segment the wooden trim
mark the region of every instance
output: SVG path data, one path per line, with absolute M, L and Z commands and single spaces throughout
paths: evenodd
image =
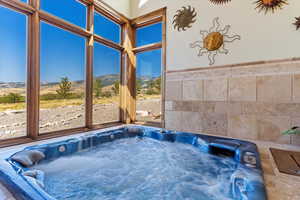
M 86 41 L 86 82 L 85 93 L 86 91 L 85 98 L 85 111 L 86 127 L 91 128 L 93 124 L 93 67 L 94 61 L 93 63 L 94 57 L 94 35 L 91 35 Z M 88 5 L 87 26 L 87 30 L 90 32 L 94 32 L 94 5 L 93 4 L 89 5 Z
M 158 49 L 162 49 L 162 55 L 161 53 L 162 58 L 161 69 L 161 110 L 162 114 L 161 121 L 159 127 L 165 127 L 165 87 L 166 65 L 166 8 L 162 8 L 162 9 L 157 10 L 147 14 L 139 17 L 135 19 L 131 20 L 131 24 L 134 29 L 135 34 L 137 30 L 137 29 L 154 24 L 160 22 L 162 23 L 162 40 L 160 43 L 156 43 L 133 48 L 133 50 L 132 50 L 135 54 Z M 153 124 L 157 127 L 157 123 L 153 122 L 141 122 L 139 121 L 135 123 Z M 135 103 L 136 105 L 136 101 L 135 99 Z
M 223 69 L 237 67 L 248 67 L 251 65 L 258 65 L 271 64 L 275 64 L 279 63 L 296 61 L 300 61 L 300 57 L 296 57 L 294 58 L 282 59 L 265 61 L 261 61 L 249 62 L 233 64 L 216 66 L 206 67 L 199 67 L 186 69 L 178 70 L 167 70 L 166 72 L 170 74 L 172 73 L 176 73 L 189 72 L 206 70 Z
M 94 39 L 95 41 L 103 44 L 109 47 L 116 49 L 120 51 L 123 51 L 124 49 L 125 48 L 120 45 L 113 42 L 102 37 L 98 35 L 94 35 Z
M 166 8 L 162 8 L 157 10 L 156 10 L 147 14 L 140 16 L 132 20 L 131 21 L 131 25 L 135 26 L 135 27 L 140 25 L 138 24 L 142 24 L 148 22 L 146 21 L 150 21 L 156 18 L 162 18 L 160 17 L 164 15 L 164 12 Z
M 167 54 L 167 32 L 167 15 L 166 17 L 167 12 L 166 7 L 164 10 L 163 8 L 162 23 L 162 60 L 161 79 L 161 111 L 162 115 L 161 120 L 161 127 L 165 128 L 165 102 L 166 96 L 165 98 L 166 92 L 166 66 L 167 62 L 166 58 Z
M 155 43 L 147 45 L 146 45 L 139 47 L 133 48 L 133 50 L 132 50 L 135 54 L 143 52 L 148 51 L 154 50 L 162 48 L 162 43 Z
M 143 22 L 139 24 L 134 24 L 132 25 L 133 27 L 138 29 L 139 28 L 144 28 L 144 27 L 159 23 L 163 21 L 163 17 L 161 16 L 159 16 L 159 17 L 151 19 L 151 20 Z
M 40 79 L 40 29 L 39 16 L 37 11 L 32 15 L 31 15 L 28 21 L 29 22 L 28 35 L 28 57 L 27 92 L 27 131 L 28 137 L 35 140 L 38 136 L 39 130 L 39 101 Z M 34 1 L 32 0 L 29 3 L 37 9 L 39 8 L 39 0 Z
M 62 19 L 52 15 L 44 11 L 40 10 L 38 12 L 41 20 L 42 20 L 50 24 L 58 27 L 76 34 L 86 37 L 90 37 L 92 34 L 92 33 L 76 25 L 70 23 Z
M 33 14 L 36 10 L 35 8 L 28 4 L 17 0 L 0 0 L 0 5 L 2 5 L 6 7 L 10 8 L 19 12 L 21 12 L 25 14 Z
M 34 140 L 30 138 L 26 137 L 12 138 L 4 140 L 0 140 L 0 148 L 8 147 L 11 146 L 24 144 L 39 141 L 66 136 L 82 133 L 86 132 L 91 131 L 99 130 L 116 126 L 124 125 L 124 123 L 118 122 L 111 122 L 113 123 L 108 123 L 91 127 L 92 128 L 87 128 L 83 127 L 81 128 L 77 128 L 59 131 L 46 133 L 40 135 L 36 138 Z
M 125 105 L 126 99 L 126 94 L 125 90 L 126 82 L 126 75 L 125 77 L 126 71 L 126 53 L 123 49 L 123 51 L 121 51 L 120 60 L 121 58 L 120 67 L 120 85 L 119 89 L 120 95 L 120 121 L 124 123 L 126 122 L 126 111 L 125 113 L 126 107 L 126 103 Z M 125 38 L 126 28 L 126 24 L 122 24 L 124 25 L 121 25 L 121 45 L 124 46 L 125 46 Z

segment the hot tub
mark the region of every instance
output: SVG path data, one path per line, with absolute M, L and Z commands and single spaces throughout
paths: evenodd
M 260 160 L 256 145 L 245 141 L 181 132 L 176 132 L 150 127 L 131 125 L 84 135 L 53 143 L 30 146 L 1 161 L 0 166 L 0 181 L 10 190 L 17 200 L 75 200 L 79 199 L 96 200 L 112 199 L 129 200 L 179 200 L 183 199 L 196 200 L 265 200 L 266 196 Z

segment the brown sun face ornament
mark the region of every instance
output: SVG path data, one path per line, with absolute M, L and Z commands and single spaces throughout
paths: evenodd
M 225 4 L 231 1 L 232 0 L 210 0 L 213 4 L 222 5 L 220 4 Z
M 266 15 L 269 11 L 270 12 L 274 13 L 276 10 L 282 9 L 284 5 L 288 5 L 288 1 L 286 0 L 257 0 L 256 2 L 255 0 L 256 8 L 260 12 L 264 11 Z
M 191 49 L 192 48 L 196 48 L 198 52 L 198 56 L 200 57 L 206 55 L 207 55 L 209 60 L 209 65 L 213 65 L 215 63 L 215 59 L 217 55 L 221 54 L 225 54 L 225 55 L 229 53 L 229 50 L 224 47 L 228 44 L 233 42 L 237 40 L 241 40 L 241 36 L 239 35 L 233 35 L 229 34 L 230 29 L 231 27 L 230 25 L 226 25 L 226 26 L 222 28 L 219 22 L 219 18 L 218 17 L 213 20 L 213 24 L 211 28 L 208 30 L 202 30 L 200 31 L 201 39 L 190 44 Z
M 182 9 L 178 10 L 177 11 L 174 17 L 173 16 L 173 21 L 174 29 L 177 29 L 180 33 L 181 29 L 182 31 L 186 31 L 186 29 L 191 28 L 193 23 L 197 20 L 195 18 L 197 15 L 196 11 L 195 13 L 195 8 L 193 8 L 190 6 L 186 7 L 182 7 Z
M 297 17 L 295 18 L 296 20 L 294 24 L 296 26 L 296 30 L 299 30 L 300 28 L 300 17 Z

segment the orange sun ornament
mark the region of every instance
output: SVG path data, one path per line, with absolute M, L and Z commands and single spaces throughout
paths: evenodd
M 257 6 L 256 5 L 256 10 L 257 8 L 259 12 L 264 11 L 266 15 L 269 11 L 270 12 L 274 13 L 276 10 L 281 9 L 282 9 L 284 5 L 288 5 L 288 1 L 286 0 L 258 0 L 254 2 Z
M 215 57 L 219 54 L 228 54 L 229 50 L 225 48 L 226 43 L 231 43 L 235 41 L 235 40 L 239 40 L 242 38 L 238 35 L 234 35 L 232 36 L 228 35 L 228 33 L 230 29 L 230 25 L 225 26 L 223 29 L 220 29 L 219 19 L 218 17 L 213 20 L 213 26 L 207 31 L 204 30 L 200 31 L 200 35 L 202 36 L 202 40 L 198 41 L 195 42 L 190 45 L 191 48 L 199 48 L 198 55 L 199 57 L 205 55 L 203 54 L 208 54 L 209 64 L 209 65 L 213 65 L 215 62 Z

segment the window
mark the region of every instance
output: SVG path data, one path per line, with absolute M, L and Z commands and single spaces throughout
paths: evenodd
M 95 34 L 96 34 L 104 38 L 112 41 L 116 43 L 120 43 L 120 37 L 121 33 L 120 32 L 121 30 L 120 25 L 117 24 L 103 16 L 95 12 L 94 20 L 95 28 Z
M 26 15 L 17 12 L 0 6 L 0 44 L 0 97 L 0 139 L 5 139 L 15 137 L 26 136 L 26 74 L 27 58 L 27 27 L 26 29 L 27 19 Z
M 154 43 L 157 43 L 162 41 L 162 23 L 158 23 L 151 25 L 137 29 L 136 34 L 136 45 L 137 47 Z
M 40 68 L 40 78 L 41 82 L 40 93 L 40 133 L 50 132 L 74 128 L 83 127 L 85 126 L 85 108 L 84 104 L 85 90 L 85 39 L 79 36 L 50 25 L 42 22 L 41 25 L 41 53 L 40 57 L 41 61 Z
M 83 28 L 86 28 L 86 6 L 78 1 L 74 0 L 41 0 L 41 9 L 46 11 L 54 15 L 70 22 Z
M 137 54 L 136 84 L 137 102 L 136 108 L 137 112 L 137 121 L 154 122 L 161 122 L 161 49 L 157 50 L 149 51 Z
M 120 83 L 120 52 L 99 43 L 95 43 L 94 48 L 94 53 L 93 86 L 93 123 L 94 125 L 106 123 L 111 122 L 116 122 L 120 121 L 120 110 L 119 106 L 120 96 L 119 98 L 120 93 L 119 89 Z

